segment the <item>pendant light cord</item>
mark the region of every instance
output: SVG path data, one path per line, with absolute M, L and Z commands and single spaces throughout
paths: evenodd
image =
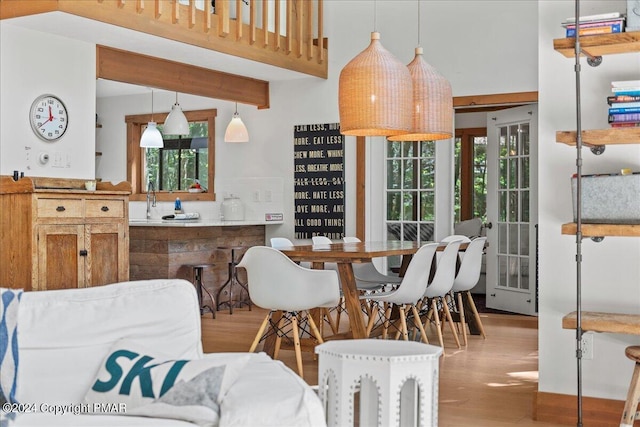
M 418 42 L 417 46 L 420 47 L 421 45 L 421 36 L 420 32 L 421 28 L 420 17 L 420 0 L 417 0 L 418 8 L 417 18 L 418 22 Z

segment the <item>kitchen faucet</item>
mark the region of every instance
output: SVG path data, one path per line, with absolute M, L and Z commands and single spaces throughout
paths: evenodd
M 149 180 L 148 183 L 146 201 L 147 201 L 146 208 L 146 218 L 149 219 L 151 218 L 150 207 L 150 201 L 151 203 L 151 207 L 156 207 L 156 196 L 155 187 L 153 181 Z M 153 194 L 153 196 L 150 195 Z

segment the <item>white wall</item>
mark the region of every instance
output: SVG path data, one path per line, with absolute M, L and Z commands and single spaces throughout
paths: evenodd
M 576 123 L 574 59 L 568 59 L 553 50 L 553 39 L 564 37 L 560 22 L 575 15 L 573 1 L 540 1 L 539 6 L 539 176 L 540 302 L 539 321 L 540 391 L 571 394 L 576 393 L 575 331 L 561 329 L 562 316 L 576 309 L 576 248 L 574 236 L 560 234 L 561 224 L 572 221 L 570 178 L 575 171 L 576 149 L 555 142 L 555 131 L 560 130 L 576 130 Z M 640 239 L 626 237 L 607 237 L 599 244 L 587 239 L 583 242 L 582 286 L 583 310 L 638 313 L 640 308 Z M 583 360 L 584 395 L 624 400 L 633 365 L 624 355 L 624 348 L 631 343 L 640 343 L 638 336 L 598 334 L 594 337 L 594 360 Z M 640 72 L 639 56 L 634 54 L 607 55 L 599 67 L 593 68 L 581 60 L 582 102 L 582 129 L 603 129 L 608 127 L 606 95 L 610 95 L 610 80 L 637 79 Z M 635 146 L 609 146 L 602 156 L 594 156 L 586 147 L 582 152 L 584 162 L 583 173 L 616 172 L 625 167 L 640 171 L 640 147 Z M 581 15 L 626 10 L 625 1 L 582 1 Z
M 0 20 L 0 174 L 11 175 L 15 169 L 29 176 L 42 176 L 76 178 L 93 178 L 94 174 L 95 92 L 95 45 L 75 40 L 12 26 Z M 52 94 L 58 96 L 68 108 L 69 125 L 65 134 L 57 142 L 44 142 L 33 133 L 29 123 L 29 113 L 32 102 L 41 94 Z M 51 160 L 44 166 L 38 162 L 39 153 L 49 153 Z M 56 154 L 63 159 L 59 167 L 54 165 L 53 158 Z

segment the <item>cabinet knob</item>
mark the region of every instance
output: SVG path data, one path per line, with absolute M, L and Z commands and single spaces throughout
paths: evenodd
M 63 206 L 58 206 L 56 209 L 56 211 L 61 212 L 65 211 L 65 207 Z
M 105 212 L 109 211 L 109 210 L 108 206 L 102 206 L 101 209 L 101 211 Z
M 88 251 L 85 249 L 81 250 L 79 252 L 80 257 L 81 256 L 86 256 L 88 255 Z

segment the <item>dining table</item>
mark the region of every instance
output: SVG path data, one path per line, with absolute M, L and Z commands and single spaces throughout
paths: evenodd
M 350 327 L 349 337 L 356 339 L 367 338 L 365 319 L 361 308 L 360 293 L 356 286 L 356 280 L 353 272 L 352 263 L 358 263 L 371 262 L 373 258 L 393 256 L 401 256 L 402 258 L 399 275 L 403 275 L 413 255 L 423 243 L 408 241 L 365 241 L 345 243 L 339 242 L 328 244 L 310 244 L 287 246 L 278 248 L 291 259 L 297 262 L 310 262 L 313 268 L 323 269 L 325 263 L 336 263 Z

